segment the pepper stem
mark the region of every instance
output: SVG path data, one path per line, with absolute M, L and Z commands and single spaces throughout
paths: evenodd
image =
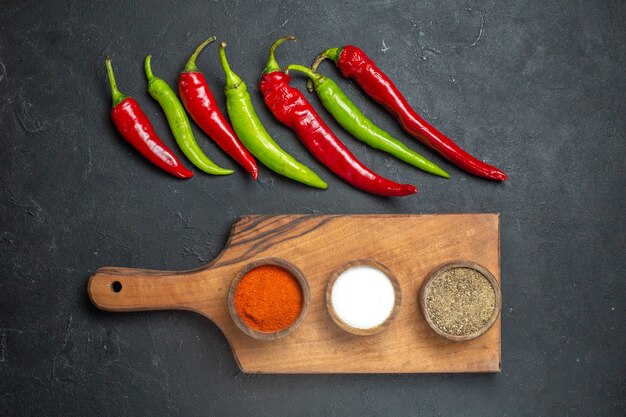
M 225 51 L 225 47 L 227 46 L 226 42 L 221 42 L 219 48 L 220 59 L 226 78 L 226 84 L 225 89 L 236 88 L 242 81 L 231 69 L 226 58 Z
M 148 82 L 155 78 L 154 74 L 152 73 L 151 64 L 151 55 L 147 55 L 144 62 L 144 68 L 145 72 Z
M 107 55 L 105 62 L 112 95 L 113 107 L 114 108 L 120 103 L 127 98 L 127 97 L 118 90 L 113 70 L 112 67 L 111 60 Z
M 336 64 L 338 60 L 341 53 L 342 48 L 329 48 L 317 56 L 312 65 L 311 68 L 315 73 L 318 67 L 322 61 L 326 59 L 332 59 Z M 313 87 L 313 81 L 309 80 L 307 83 L 307 88 L 309 92 L 313 92 L 314 88 Z
M 325 81 L 325 77 L 322 75 L 315 72 L 309 68 L 301 65 L 295 64 L 287 66 L 285 73 L 287 73 L 291 70 L 299 71 L 305 74 L 309 78 L 309 82 L 311 82 L 316 88 Z
M 208 45 L 216 40 L 216 36 L 211 36 L 201 43 L 195 50 L 186 63 L 183 72 L 195 72 L 200 71 L 196 65 L 196 60 L 200 52 Z
M 268 62 L 263 72 L 265 74 L 278 71 L 281 71 L 280 67 L 275 59 L 275 51 L 277 47 L 285 41 L 289 40 L 290 41 L 296 41 L 296 37 L 292 35 L 288 35 L 290 36 L 285 36 L 280 38 L 271 46 L 269 54 Z

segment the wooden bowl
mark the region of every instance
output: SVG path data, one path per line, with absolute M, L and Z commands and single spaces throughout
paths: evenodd
M 249 263 L 242 269 L 238 273 L 231 283 L 228 294 L 228 309 L 232 318 L 235 323 L 244 333 L 253 338 L 261 340 L 275 340 L 286 336 L 295 331 L 302 322 L 307 313 L 310 302 L 310 289 L 307 281 L 302 272 L 292 264 L 280 258 L 266 258 Z M 239 316 L 234 303 L 235 291 L 241 279 L 250 271 L 255 268 L 264 265 L 273 265 L 278 266 L 290 272 L 298 282 L 302 291 L 303 299 L 302 308 L 298 317 L 293 323 L 286 328 L 275 332 L 265 332 L 254 329 L 248 326 Z
M 332 274 L 327 286 L 326 295 L 326 303 L 328 311 L 332 319 L 341 329 L 354 335 L 365 336 L 377 334 L 387 328 L 396 316 L 400 308 L 402 295 L 399 282 L 393 273 L 384 265 L 372 259 L 361 259 L 347 262 L 339 268 Z M 383 272 L 389 279 L 394 289 L 394 305 L 387 319 L 381 324 L 371 328 L 363 329 L 353 327 L 342 321 L 336 313 L 332 305 L 332 289 L 339 276 L 348 269 L 357 266 L 370 266 Z
M 495 278 L 492 273 L 482 266 L 472 262 L 466 261 L 454 261 L 435 268 L 428 276 L 422 285 L 419 296 L 419 306 L 426 321 L 433 331 L 444 338 L 454 341 L 466 341 L 474 339 L 484 334 L 490 329 L 497 319 L 500 313 L 501 307 L 501 290 L 498 282 Z M 465 335 L 453 335 L 445 332 L 437 327 L 428 314 L 426 304 L 426 299 L 428 287 L 431 282 L 442 273 L 455 268 L 467 268 L 475 270 L 480 273 L 488 280 L 492 287 L 495 295 L 495 306 L 493 314 L 482 328 L 473 333 Z

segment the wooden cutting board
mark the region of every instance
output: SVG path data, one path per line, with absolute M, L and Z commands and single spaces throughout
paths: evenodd
M 499 241 L 499 218 L 497 214 L 451 214 L 447 215 L 315 215 L 247 216 L 236 220 L 225 248 L 214 261 L 199 269 L 180 272 L 156 271 L 110 267 L 100 269 L 89 279 L 88 292 L 93 303 L 101 309 L 111 311 L 132 311 L 174 309 L 192 310 L 209 318 L 221 329 L 229 342 L 238 365 L 243 372 L 264 373 L 393 373 L 500 372 L 500 319 L 481 337 L 467 342 L 452 342 L 437 335 L 429 328 L 419 309 L 418 298 L 420 286 L 429 272 L 442 264 L 456 260 L 472 261 L 486 267 L 500 282 Z M 311 292 L 309 311 L 298 329 L 284 338 L 270 341 L 253 339 L 242 332 L 231 319 L 227 305 L 227 295 L 231 282 L 240 270 L 250 262 L 271 257 L 284 259 L 300 269 L 308 281 Z M 334 271 L 349 261 L 364 258 L 373 259 L 383 264 L 395 274 L 402 288 L 402 303 L 398 315 L 387 329 L 373 336 L 357 336 L 345 332 L 332 321 L 325 304 L 326 285 Z

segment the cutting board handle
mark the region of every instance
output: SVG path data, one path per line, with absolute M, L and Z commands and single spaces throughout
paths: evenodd
M 110 267 L 106 267 L 98 270 L 91 276 L 88 285 L 88 294 L 94 305 L 103 310 L 118 312 L 154 310 L 182 309 L 195 311 L 206 315 L 205 310 L 198 308 L 206 302 L 206 283 L 201 274 L 196 273 L 203 270 L 174 272 L 165 271 Z

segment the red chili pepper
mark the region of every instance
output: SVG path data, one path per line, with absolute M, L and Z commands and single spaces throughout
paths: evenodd
M 472 174 L 489 179 L 501 181 L 508 179 L 507 175 L 499 169 L 477 159 L 465 151 L 450 139 L 438 131 L 415 112 L 388 76 L 378 68 L 374 62 L 360 48 L 350 45 L 339 48 L 328 49 L 318 56 L 314 62 L 312 68 L 315 72 L 321 61 L 328 58 L 334 61 L 344 77 L 351 78 L 373 99 L 392 113 L 407 132 L 438 152 L 459 167 Z
M 195 174 L 183 166 L 177 157 L 159 138 L 148 118 L 133 98 L 124 96 L 117 88 L 110 59 L 106 57 L 106 63 L 107 73 L 111 87 L 113 103 L 111 114 L 112 119 L 117 129 L 124 139 L 139 151 L 145 157 L 158 167 L 179 178 L 186 179 L 190 178 Z
M 208 135 L 228 154 L 234 159 L 257 180 L 258 170 L 255 160 L 242 144 L 231 127 L 226 120 L 220 110 L 203 74 L 198 69 L 195 62 L 198 55 L 208 44 L 214 41 L 216 37 L 211 37 L 198 46 L 187 62 L 179 77 L 179 93 L 186 109 L 196 123 Z
M 347 182 L 364 191 L 385 196 L 404 196 L 418 192 L 414 185 L 396 183 L 380 176 L 368 168 L 356 158 L 334 134 L 324 122 L 299 90 L 289 86 L 290 76 L 282 72 L 274 58 L 274 51 L 276 47 L 286 40 L 295 40 L 295 37 L 284 37 L 275 42 L 271 49 L 268 63 L 263 73 L 260 83 L 260 90 L 268 107 L 279 121 L 294 130 L 299 138 L 311 153 L 324 165 Z

